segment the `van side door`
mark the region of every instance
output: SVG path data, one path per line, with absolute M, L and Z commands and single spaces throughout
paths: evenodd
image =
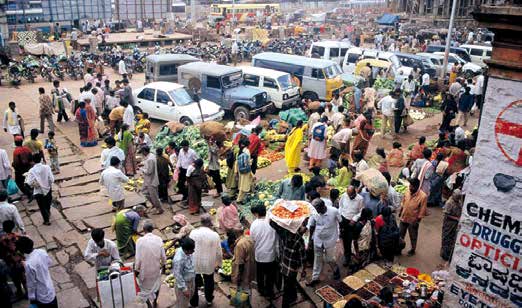
M 326 95 L 326 82 L 323 70 L 318 68 L 305 67 L 305 73 L 303 79 L 303 96 L 307 92 L 312 92 L 316 94 L 318 99 L 325 99 Z

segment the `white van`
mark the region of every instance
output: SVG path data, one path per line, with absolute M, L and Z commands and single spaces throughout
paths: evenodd
M 312 43 L 309 52 L 309 56 L 313 58 L 318 58 L 323 59 L 330 60 L 342 65 L 346 53 L 352 46 L 351 42 L 335 41 L 320 41 Z
M 402 66 L 398 58 L 394 53 L 356 47 L 351 47 L 345 55 L 342 66 L 343 72 L 350 74 L 354 74 L 356 63 L 361 59 L 377 59 L 385 61 L 390 62 L 394 71 L 402 70 L 404 76 L 408 76 L 412 72 L 412 68 Z
M 466 49 L 468 52 L 470 56 L 472 62 L 477 64 L 483 66 L 485 65 L 484 60 L 486 59 L 490 59 L 491 57 L 492 50 L 492 46 L 474 45 L 469 45 L 465 44 L 460 46 L 462 48 Z
M 248 66 L 240 67 L 243 72 L 243 83 L 244 85 L 256 87 L 267 92 L 268 96 L 267 100 L 274 103 L 274 106 L 279 109 L 290 107 L 296 105 L 300 98 L 300 91 L 298 87 L 292 83 L 291 74 L 270 69 Z

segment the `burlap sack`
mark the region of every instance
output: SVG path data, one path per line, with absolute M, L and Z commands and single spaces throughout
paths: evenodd
M 199 126 L 201 135 L 205 138 L 210 138 L 211 136 L 214 140 L 222 142 L 226 139 L 225 130 L 225 126 L 221 123 L 214 121 L 207 121 L 209 122 L 205 122 L 198 125 Z
M 166 125 L 173 134 L 177 133 L 183 130 L 185 126 L 184 124 L 175 121 L 172 121 L 165 123 L 165 127 Z
M 382 174 L 382 173 L 375 169 L 374 168 L 370 168 L 356 175 L 355 179 L 360 181 L 367 187 L 369 191 L 373 196 L 378 197 L 382 194 L 386 194 L 388 190 L 388 183 L 386 179 Z

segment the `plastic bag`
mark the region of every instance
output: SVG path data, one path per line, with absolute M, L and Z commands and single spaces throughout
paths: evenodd
M 9 179 L 7 186 L 7 192 L 9 196 L 13 195 L 18 193 L 19 190 L 16 183 L 13 179 Z
M 238 289 L 230 288 L 230 304 L 234 307 L 249 307 L 249 294 L 246 292 L 240 291 L 236 290 Z

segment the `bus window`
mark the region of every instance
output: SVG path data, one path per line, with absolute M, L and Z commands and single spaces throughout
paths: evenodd
M 312 72 L 311 77 L 314 78 L 320 79 L 324 79 L 324 74 L 322 70 L 323 69 L 319 69 L 315 68 L 311 70 L 313 71 Z
M 338 57 L 339 55 L 339 48 L 330 48 L 330 54 L 329 52 L 330 57 Z
M 324 56 L 325 52 L 325 48 L 321 46 L 313 46 L 311 52 L 311 57 L 314 58 L 320 58 Z
M 356 63 L 361 55 L 359 54 L 354 53 L 350 53 L 349 55 L 348 53 L 347 63 Z
M 341 48 L 341 51 L 340 56 L 344 57 L 349 48 Z

